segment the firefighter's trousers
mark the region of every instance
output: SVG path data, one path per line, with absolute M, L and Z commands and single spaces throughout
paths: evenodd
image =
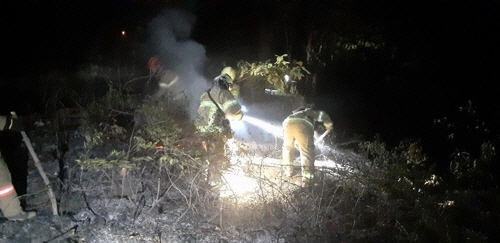
M 226 135 L 221 133 L 205 133 L 201 135 L 202 139 L 202 143 L 205 150 L 203 154 L 202 160 L 207 163 L 208 169 L 207 167 L 206 176 L 208 184 L 212 186 L 220 186 L 222 182 L 222 172 L 228 168 L 230 164 L 229 159 L 225 157 L 224 147 L 227 140 L 228 139 Z
M 292 157 L 294 149 L 294 144 L 296 143 L 298 147 L 300 154 L 301 163 L 302 171 L 302 177 L 311 178 L 314 171 L 314 159 L 315 155 L 314 136 L 314 128 L 310 124 L 303 122 L 290 122 L 286 124 L 285 123 L 284 128 L 283 157 L 283 161 L 285 168 L 285 172 L 287 175 L 291 175 L 293 171 L 293 162 L 294 158 Z
M 18 199 L 17 194 L 12 183 L 11 174 L 5 162 L 0 153 L 0 208 L 2 212 L 4 217 L 10 217 L 22 214 L 23 210 L 20 204 L 20 200 Z

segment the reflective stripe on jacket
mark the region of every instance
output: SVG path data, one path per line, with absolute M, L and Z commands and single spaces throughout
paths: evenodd
M 3 116 L 0 116 L 0 131 L 2 131 L 5 126 L 5 125 L 7 121 L 7 117 Z
M 8 185 L 0 188 L 0 198 L 6 197 L 7 196 L 15 192 L 15 189 L 12 183 Z
M 1 132 L 4 128 L 7 122 L 7 117 L 5 116 L 0 116 L 0 130 Z M 2 160 L 2 155 L 0 151 L 0 160 Z
M 200 98 L 200 105 L 198 109 L 198 118 L 196 122 L 196 126 L 199 131 L 204 132 L 218 132 L 224 130 L 223 124 L 223 120 L 227 118 L 234 117 L 238 117 L 242 116 L 241 107 L 229 90 L 223 89 L 219 87 L 215 86 L 209 90 L 210 94 L 213 99 L 217 104 L 214 103 L 210 98 L 207 92 L 203 93 Z M 225 114 L 218 110 L 217 105 L 219 106 Z M 224 114 L 227 116 L 224 118 Z
M 300 111 L 292 114 L 287 117 L 283 122 L 283 127 L 287 126 L 288 124 L 297 122 L 306 123 L 313 127 L 314 127 L 314 122 L 321 122 L 326 126 L 331 126 L 332 124 L 331 118 L 323 111 L 319 110 L 305 109 L 307 110 Z
M 286 118 L 283 123 L 283 127 L 285 127 L 289 124 L 294 123 L 304 123 L 308 124 L 312 127 L 314 126 L 312 121 L 309 119 L 305 117 L 300 117 L 290 116 Z

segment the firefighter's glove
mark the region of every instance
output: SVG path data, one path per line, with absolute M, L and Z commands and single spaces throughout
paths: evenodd
M 11 116 L 10 115 L 7 119 L 4 129 L 4 130 L 19 131 L 23 131 L 24 129 L 23 125 L 23 121 L 21 118 L 17 117 L 15 118 Z
M 324 125 L 326 129 L 328 132 L 332 132 L 333 130 L 333 123 L 325 123 Z
M 232 121 L 238 121 L 242 120 L 243 116 L 243 114 L 241 110 L 233 114 L 226 114 L 226 118 Z

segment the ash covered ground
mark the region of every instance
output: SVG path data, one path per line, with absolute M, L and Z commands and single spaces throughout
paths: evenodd
M 36 218 L 21 222 L 13 222 L 3 219 L 0 225 L 0 242 L 153 242 L 306 242 L 303 236 L 297 235 L 297 227 L 304 223 L 304 219 L 298 214 L 286 216 L 275 207 L 294 194 L 307 193 L 307 189 L 300 185 L 300 178 L 284 179 L 281 175 L 279 152 L 279 143 L 258 144 L 236 139 L 233 143 L 232 167 L 224 174 L 225 182 L 219 193 L 208 192 L 195 183 L 186 180 L 174 170 L 153 161 L 140 161 L 132 168 L 125 168 L 118 166 L 99 169 L 85 169 L 77 162 L 85 151 L 84 146 L 85 137 L 75 126 L 65 129 L 64 134 L 68 149 L 62 154 L 57 152 L 62 150 L 58 145 L 62 138 L 57 136 L 48 120 L 39 120 L 43 125 L 28 133 L 37 154 L 50 181 L 58 202 L 59 216 L 52 216 L 51 203 L 41 177 L 30 158 L 28 165 L 28 183 L 27 194 L 22 196 L 26 204 L 26 210 L 35 210 L 39 213 Z M 328 177 L 334 176 L 339 178 L 354 172 L 345 166 L 350 161 L 349 156 L 330 147 L 318 152 L 319 165 L 323 166 L 322 175 Z M 119 150 L 124 144 L 117 144 L 102 147 L 102 154 L 113 149 Z M 183 148 L 187 151 L 193 148 Z M 351 160 L 356 156 L 351 154 Z

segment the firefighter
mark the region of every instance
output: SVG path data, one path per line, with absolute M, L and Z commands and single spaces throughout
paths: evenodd
M 331 119 L 324 111 L 311 109 L 311 105 L 296 108 L 283 122 L 284 141 L 283 144 L 283 164 L 285 167 L 285 175 L 291 177 L 293 174 L 293 161 L 292 154 L 294 150 L 295 142 L 300 153 L 302 182 L 307 182 L 313 179 L 314 171 L 315 146 L 314 143 L 314 122 L 321 122 L 330 133 L 333 129 L 333 123 Z
M 198 109 L 198 117 L 195 123 L 198 133 L 202 140 L 202 145 L 204 149 L 204 160 L 208 160 L 209 168 L 207 178 L 210 185 L 215 186 L 220 182 L 221 176 L 220 171 L 228 168 L 230 163 L 228 159 L 224 157 L 224 150 L 225 142 L 233 135 L 229 125 L 229 120 L 238 121 L 242 119 L 243 115 L 241 106 L 230 91 L 233 83 L 232 77 L 227 73 L 223 73 L 214 79 L 212 87 L 201 95 L 200 100 L 200 105 Z M 208 159 L 208 155 L 216 156 Z
M 174 85 L 178 82 L 180 78 L 178 74 L 171 70 L 165 69 L 162 61 L 156 56 L 149 58 L 148 67 L 150 71 L 150 75 L 156 79 L 158 79 L 158 90 L 153 96 L 154 98 L 158 98 L 166 94 L 172 87 Z
M 12 177 L 7 165 L 3 159 L 0 152 L 0 208 L 3 214 L 8 220 L 17 221 L 22 221 L 36 216 L 36 212 L 30 211 L 26 212 L 22 209 L 21 204 L 16 191 L 12 183 Z M 8 117 L 4 116 L 0 116 L 0 131 L 4 130 L 21 131 L 22 127 L 21 122 L 16 118 Z
M 199 132 L 225 132 L 229 127 L 224 125 L 226 120 L 241 120 L 243 116 L 241 106 L 231 92 L 233 84 L 234 72 L 232 74 L 227 72 L 226 67 L 221 74 L 214 79 L 212 88 L 202 94 L 200 98 L 200 105 L 198 109 L 198 117 L 196 125 Z

